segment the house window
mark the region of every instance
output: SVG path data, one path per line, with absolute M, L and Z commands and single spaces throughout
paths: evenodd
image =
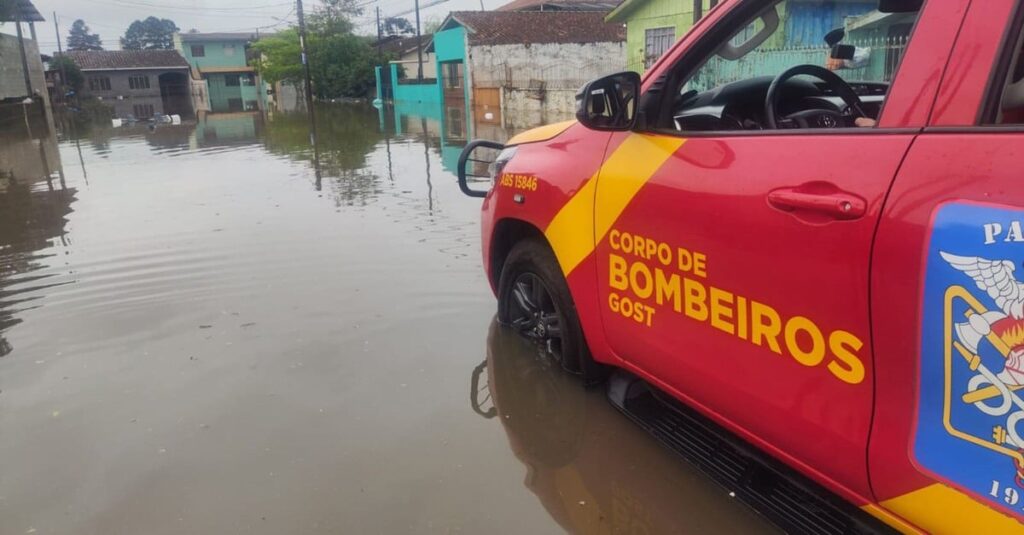
M 248 73 L 240 76 L 240 82 L 242 86 L 255 86 L 255 82 L 254 77 L 252 73 Z
M 249 100 L 245 101 L 245 110 L 248 111 L 254 111 L 258 110 L 258 102 L 255 100 Z
M 152 117 L 155 112 L 153 104 L 134 104 L 133 107 L 133 113 L 135 117 L 139 118 L 143 118 Z
M 243 100 L 240 98 L 228 98 L 227 101 L 228 107 L 228 111 L 234 112 L 239 111 L 243 111 Z
M 456 89 L 461 88 L 462 77 L 461 68 L 461 63 L 454 62 L 444 64 L 444 69 L 445 87 L 451 89 Z
M 92 91 L 109 91 L 111 88 L 110 80 L 109 77 L 101 76 L 97 77 L 89 77 L 89 89 Z
M 225 86 L 232 87 L 236 87 L 240 86 L 240 75 L 236 74 L 229 74 L 225 76 Z
M 128 80 L 129 82 L 129 88 L 133 90 L 146 89 L 150 89 L 150 82 L 148 76 L 143 75 L 141 76 L 130 76 Z
M 223 52 L 225 56 L 233 56 L 235 55 L 236 45 L 234 44 L 224 44 L 223 47 Z
M 191 53 L 192 57 L 205 57 L 205 49 L 204 45 L 191 45 Z
M 662 27 L 660 28 L 651 28 L 645 30 L 645 38 L 644 61 L 645 68 L 650 68 L 666 51 L 670 49 L 675 40 L 675 27 Z

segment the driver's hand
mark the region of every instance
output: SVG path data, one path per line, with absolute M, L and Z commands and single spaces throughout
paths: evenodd
M 875 127 L 877 124 L 877 120 L 866 117 L 857 117 L 854 122 L 857 127 Z

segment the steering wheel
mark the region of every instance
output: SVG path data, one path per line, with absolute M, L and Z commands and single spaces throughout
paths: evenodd
M 765 101 L 765 115 L 768 128 L 777 130 L 781 121 L 785 120 L 796 123 L 799 128 L 840 128 L 845 126 L 845 116 L 833 110 L 819 109 L 804 110 L 793 113 L 781 118 L 776 114 L 785 82 L 797 76 L 804 75 L 812 76 L 826 83 L 828 87 L 846 103 L 854 119 L 866 116 L 860 98 L 849 84 L 839 76 L 826 68 L 815 65 L 808 64 L 795 66 L 781 73 L 774 79 L 769 87 Z

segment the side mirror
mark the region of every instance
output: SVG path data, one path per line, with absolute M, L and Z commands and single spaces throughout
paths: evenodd
M 856 47 L 853 45 L 841 45 L 834 45 L 831 50 L 831 58 L 842 60 L 853 60 L 856 52 Z
M 825 34 L 824 41 L 829 47 L 833 47 L 840 43 L 845 37 L 845 28 L 837 28 Z
M 630 131 L 636 123 L 637 102 L 641 85 L 640 75 L 634 72 L 626 71 L 599 78 L 586 84 L 576 96 L 577 104 L 576 119 L 589 129 L 612 131 Z

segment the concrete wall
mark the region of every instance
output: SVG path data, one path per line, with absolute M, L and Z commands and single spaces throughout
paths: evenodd
M 558 90 L 546 91 L 542 99 L 535 90 L 508 88 L 502 89 L 504 127 L 515 129 L 524 129 L 539 125 L 573 118 L 576 110 L 575 90 Z
M 164 113 L 164 105 L 160 90 L 159 75 L 169 72 L 180 72 L 183 76 L 188 77 L 188 70 L 184 68 L 179 70 L 159 69 L 83 71 L 85 81 L 82 91 L 83 96 L 92 96 L 98 98 L 106 105 L 113 108 L 115 117 L 124 117 L 130 114 L 142 119 L 136 111 L 136 105 L 152 105 L 154 113 Z M 149 80 L 149 88 L 139 89 L 132 89 L 128 79 L 133 76 L 146 76 Z M 105 77 L 110 80 L 110 90 L 94 90 L 90 88 L 90 79 Z
M 23 69 L 17 36 L 0 33 L 0 99 L 27 96 Z M 47 95 L 43 68 L 37 44 L 33 41 L 27 38 L 27 25 L 25 31 L 25 46 L 33 92 L 38 92 L 43 95 Z M 9 31 L 15 31 L 12 25 Z
M 441 99 L 441 90 L 436 79 L 432 81 L 434 83 L 426 83 L 422 84 L 414 83 L 403 83 L 398 80 L 398 64 L 392 63 L 388 66 L 391 70 L 391 80 L 396 81 L 393 84 L 393 99 L 395 102 L 418 103 L 440 103 Z M 436 74 L 436 66 L 435 70 L 432 74 Z M 412 79 L 415 80 L 415 74 Z
M 472 87 L 507 87 L 524 88 L 537 87 L 537 82 L 542 81 L 547 89 L 561 89 L 576 90 L 589 80 L 607 74 L 624 70 L 626 63 L 626 46 L 624 42 L 603 42 L 599 43 L 527 44 L 472 46 L 469 53 Z

